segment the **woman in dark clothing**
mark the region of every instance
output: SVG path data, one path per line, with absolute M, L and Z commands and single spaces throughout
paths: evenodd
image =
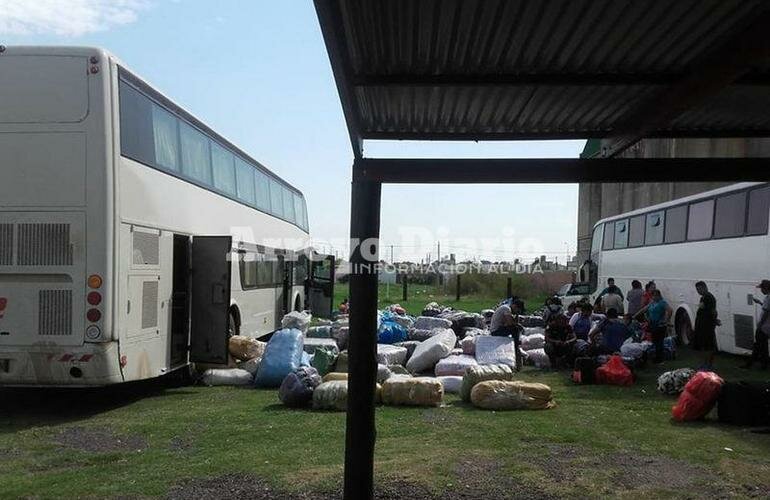
M 568 323 L 566 316 L 561 314 L 552 316 L 545 330 L 545 344 L 544 348 L 546 353 L 549 357 L 552 368 L 557 369 L 560 361 L 570 367 L 573 362 L 573 349 L 576 341 L 576 337 Z
M 696 315 L 694 334 L 694 348 L 697 350 L 702 350 L 707 352 L 707 356 L 704 362 L 704 368 L 711 369 L 713 366 L 714 357 L 717 349 L 715 328 L 721 324 L 718 316 L 715 296 L 709 292 L 705 282 L 700 281 L 695 284 L 696 292 L 701 296 L 699 306 Z

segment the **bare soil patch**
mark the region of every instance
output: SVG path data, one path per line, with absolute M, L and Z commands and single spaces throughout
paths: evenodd
M 103 453 L 127 451 L 140 451 L 147 448 L 146 440 L 142 437 L 138 435 L 121 436 L 108 429 L 93 429 L 75 426 L 64 429 L 52 440 L 57 444 L 63 447 L 83 451 L 94 453 Z

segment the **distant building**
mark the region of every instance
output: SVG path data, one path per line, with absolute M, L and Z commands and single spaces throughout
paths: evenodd
M 706 191 L 730 184 L 721 182 L 643 183 L 583 183 L 579 184 L 577 259 L 579 267 L 589 256 L 593 225 L 600 219 Z M 631 158 L 720 157 L 770 157 L 770 139 L 756 138 L 730 138 L 728 139 L 643 139 L 624 152 L 621 156 Z M 598 140 L 588 140 L 581 157 L 590 158 L 600 155 Z

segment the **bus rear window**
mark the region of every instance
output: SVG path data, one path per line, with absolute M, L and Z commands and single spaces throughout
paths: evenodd
M 87 116 L 89 108 L 87 72 L 88 64 L 85 57 L 63 56 L 9 56 L 0 57 L 0 123 L 67 123 L 80 122 Z
M 770 187 L 767 187 L 751 191 L 749 197 L 749 206 L 747 228 L 747 235 L 764 235 L 768 233 L 768 219 L 770 216 Z

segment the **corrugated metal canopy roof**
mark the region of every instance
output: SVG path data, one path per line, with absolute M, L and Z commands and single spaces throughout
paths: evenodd
M 362 139 L 447 139 L 451 140 L 608 138 L 626 146 L 630 135 L 651 136 L 770 136 L 770 42 L 763 39 L 770 25 L 769 1 L 753 0 L 316 0 L 316 6 L 355 149 Z M 657 103 L 665 112 L 655 113 Z

